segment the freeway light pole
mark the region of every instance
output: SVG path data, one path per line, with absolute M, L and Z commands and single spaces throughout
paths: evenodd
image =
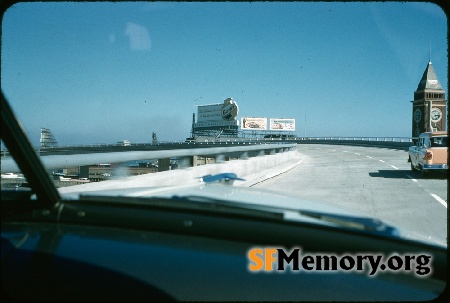
M 305 112 L 304 119 L 304 139 L 306 136 L 306 114 Z

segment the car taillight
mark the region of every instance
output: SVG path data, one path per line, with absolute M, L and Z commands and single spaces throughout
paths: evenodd
M 433 155 L 432 152 L 428 151 L 425 153 L 424 159 L 427 160 L 431 160 Z

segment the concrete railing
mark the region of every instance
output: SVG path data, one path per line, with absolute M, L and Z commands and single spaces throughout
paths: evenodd
M 92 153 L 86 152 L 78 154 L 63 154 L 41 155 L 41 160 L 47 169 L 54 169 L 75 166 L 81 166 L 94 165 L 100 163 L 119 163 L 136 160 L 159 159 L 166 159 L 178 157 L 192 157 L 196 156 L 211 157 L 222 159 L 231 158 L 239 158 L 244 159 L 255 156 L 266 155 L 295 150 L 297 144 L 262 143 L 263 144 L 244 144 L 224 146 L 216 146 L 202 147 L 199 145 L 194 148 L 182 148 L 143 150 L 132 150 L 117 152 L 113 151 L 97 152 Z M 18 168 L 14 160 L 10 157 L 2 158 L 1 163 L 2 171 L 9 172 L 19 172 Z
M 141 150 L 157 150 L 193 148 L 210 148 L 216 146 L 247 146 L 251 144 L 286 143 L 309 144 L 351 145 L 358 146 L 365 146 L 382 147 L 406 150 L 409 146 L 413 145 L 413 140 L 418 139 L 413 137 L 346 137 L 330 136 L 328 137 L 315 137 L 279 138 L 220 138 L 214 141 L 193 142 L 182 141 L 149 143 L 131 143 L 125 146 L 122 144 L 93 144 L 71 145 L 55 147 L 37 148 L 36 151 L 39 155 L 50 154 L 79 154 L 117 151 L 126 152 Z M 8 150 L 1 150 L 1 158 L 9 156 Z
M 393 148 L 391 149 L 407 150 L 410 146 L 414 145 L 413 140 L 418 138 L 404 137 L 313 137 L 311 138 L 297 138 L 294 142 L 301 144 L 319 144 L 342 145 L 361 146 L 372 147 Z

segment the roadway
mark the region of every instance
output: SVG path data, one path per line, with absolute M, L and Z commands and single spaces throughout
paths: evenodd
M 447 174 L 434 174 L 423 178 L 420 173 L 411 172 L 407 151 L 391 149 L 368 147 L 324 145 L 303 145 L 299 144 L 296 151 L 301 154 L 302 159 L 301 164 L 278 176 L 251 186 L 278 192 L 307 198 L 314 201 L 323 201 L 375 217 L 400 228 L 406 232 L 406 237 L 437 242 L 447 245 Z

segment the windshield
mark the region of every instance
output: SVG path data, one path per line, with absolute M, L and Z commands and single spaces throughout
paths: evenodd
M 235 173 L 233 188 L 252 188 L 256 193 L 268 191 L 298 199 L 288 206 L 273 198 L 254 199 L 251 203 L 241 196 L 217 192 L 224 200 L 293 208 L 308 208 L 327 204 L 319 211 L 335 213 L 335 207 L 380 220 L 401 229 L 401 237 L 447 245 L 447 187 L 446 170 L 425 171 L 411 167 L 409 149 L 421 133 L 429 130 L 446 131 L 446 90 L 448 86 L 447 17 L 440 7 L 432 3 L 250 2 L 199 3 L 195 2 L 25 2 L 12 5 L 3 15 L 1 58 L 2 89 L 60 194 L 91 194 L 97 191 L 112 195 L 155 196 L 167 187 L 205 184 L 201 177 L 223 173 Z M 10 160 L 2 143 L 2 186 L 21 187 L 23 175 Z M 432 146 L 447 146 L 446 137 L 433 138 Z
M 29 190 L 29 186 L 25 177 L 20 170 L 13 170 L 16 172 L 8 172 L 2 169 L 1 178 L 1 189 L 15 189 L 13 190 L 25 189 Z M 11 156 L 9 152 L 6 148 L 2 139 L 1 142 L 1 157 L 2 161 L 8 160 L 12 160 Z

